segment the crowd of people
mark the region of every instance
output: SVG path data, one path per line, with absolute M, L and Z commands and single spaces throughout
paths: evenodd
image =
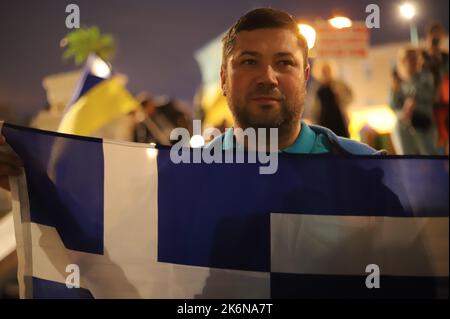
M 427 32 L 425 49 L 412 46 L 408 46 L 401 49 L 398 54 L 397 63 L 393 70 L 389 104 L 398 118 L 394 131 L 391 133 L 396 155 L 439 155 L 448 154 L 448 114 L 449 86 L 448 79 L 449 57 L 448 52 L 442 51 L 442 42 L 446 34 L 445 29 L 439 24 L 432 24 Z M 348 108 L 353 100 L 353 92 L 350 85 L 336 75 L 336 71 L 329 62 L 321 62 L 316 65 L 318 71 L 309 93 L 311 97 L 309 101 L 311 110 L 307 117 L 312 123 L 320 125 L 330 129 L 338 136 L 350 138 Z M 191 129 L 192 117 L 188 107 L 182 105 L 176 101 L 167 101 L 156 106 L 154 98 L 147 97 L 141 100 L 142 110 L 133 113 L 134 120 L 130 140 L 135 142 L 152 143 L 167 145 L 174 143 L 169 138 L 171 130 L 176 127 L 183 127 Z
M 402 154 L 437 155 L 448 154 L 448 114 L 449 102 L 448 98 L 449 90 L 448 76 L 449 62 L 449 54 L 439 49 L 446 32 L 440 24 L 434 24 L 428 29 L 426 40 L 427 46 L 424 50 L 411 46 L 403 48 L 399 53 L 397 65 L 392 73 L 391 99 L 390 104 L 396 114 L 398 119 L 395 133 L 399 140 L 398 144 Z

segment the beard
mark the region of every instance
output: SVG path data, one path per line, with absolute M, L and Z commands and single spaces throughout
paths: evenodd
M 260 85 L 242 99 L 237 98 L 233 96 L 227 96 L 227 100 L 231 111 L 237 123 L 243 129 L 250 128 L 278 128 L 280 135 L 290 132 L 293 127 L 298 124 L 303 113 L 306 93 L 306 84 L 302 84 L 292 98 L 288 98 L 284 95 L 276 88 L 270 85 Z M 278 101 L 278 106 L 264 104 L 256 106 L 250 105 L 253 97 L 262 96 L 275 97 Z

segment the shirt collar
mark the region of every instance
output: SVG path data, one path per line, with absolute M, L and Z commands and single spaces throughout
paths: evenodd
M 317 137 L 315 132 L 305 123 L 301 120 L 301 129 L 300 133 L 294 143 L 288 147 L 280 151 L 290 153 L 311 153 L 314 147 L 315 142 Z M 235 139 L 233 133 L 233 129 L 228 128 L 226 131 L 223 138 L 223 149 L 228 150 L 233 149 L 235 143 Z M 244 147 L 236 142 L 238 150 Z
M 316 139 L 316 133 L 305 123 L 301 120 L 301 130 L 297 138 L 292 145 L 282 150 L 282 152 L 289 153 L 303 153 L 307 154 L 311 153 L 314 147 Z

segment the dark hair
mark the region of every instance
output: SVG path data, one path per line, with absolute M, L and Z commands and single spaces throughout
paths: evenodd
M 445 33 L 445 29 L 442 24 L 435 22 L 431 24 L 430 24 L 427 29 L 427 34 L 432 34 L 436 32 L 438 32 Z
M 303 35 L 300 34 L 297 24 L 291 15 L 284 11 L 268 8 L 259 8 L 251 11 L 240 17 L 236 23 L 228 30 L 222 40 L 223 44 L 222 55 L 222 63 L 224 63 L 233 49 L 235 44 L 236 36 L 240 31 L 250 31 L 265 28 L 281 28 L 291 30 L 296 36 L 298 40 L 298 43 L 302 50 L 304 61 L 304 67 L 306 68 L 308 57 L 308 47 L 307 42 Z

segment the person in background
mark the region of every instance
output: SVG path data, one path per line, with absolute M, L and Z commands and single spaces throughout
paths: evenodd
M 190 124 L 191 118 L 187 110 L 180 102 L 174 100 L 166 101 L 158 105 L 153 98 L 147 96 L 141 103 L 142 111 L 140 115 L 141 117 L 134 130 L 134 141 L 141 143 L 154 143 L 164 145 L 171 145 L 175 142 L 170 140 L 170 134 L 173 129 L 179 127 L 190 129 Z
M 448 133 L 449 125 L 448 119 L 449 111 L 449 54 L 441 49 L 443 40 L 446 34 L 444 27 L 438 23 L 434 23 L 429 26 L 426 37 L 426 48 L 421 52 L 424 60 L 424 69 L 425 69 L 432 73 L 434 81 L 434 99 L 433 108 L 439 135 L 438 146 L 447 148 L 447 154 L 448 152 L 448 143 L 449 137 Z
M 332 72 L 331 66 L 327 63 L 323 63 L 320 68 L 320 84 L 316 92 L 314 106 L 318 124 L 330 129 L 339 136 L 345 137 L 349 138 L 348 126 L 348 122 L 346 114 L 346 109 L 353 99 L 353 95 L 349 86 L 342 81 L 334 78 Z
M 156 139 L 152 133 L 151 125 L 149 125 L 148 120 L 155 110 L 156 106 L 152 97 L 146 96 L 148 97 L 143 98 L 140 104 L 141 109 L 137 111 L 135 115 L 137 120 L 134 130 L 133 137 L 133 142 L 146 143 L 156 143 Z
M 396 132 L 400 140 L 398 153 L 403 154 L 434 155 L 438 154 L 437 143 L 437 132 L 433 114 L 434 88 L 433 75 L 422 67 L 423 63 L 421 55 L 417 49 L 410 47 L 402 49 L 399 53 L 397 69 L 393 74 L 391 93 L 391 105 L 398 117 Z

